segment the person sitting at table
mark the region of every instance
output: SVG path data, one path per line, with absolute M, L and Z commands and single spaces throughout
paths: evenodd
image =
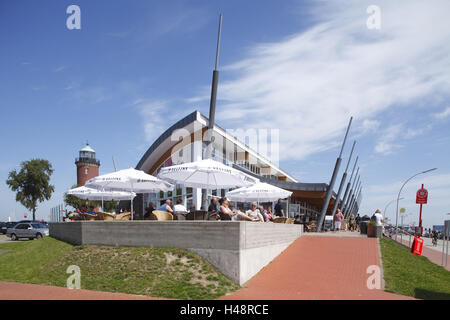
M 154 203 L 152 202 L 150 202 L 149 207 L 146 208 L 144 216 L 144 219 L 149 218 L 151 214 L 155 209 L 154 207 Z
M 274 216 L 272 211 L 272 207 L 269 206 L 267 209 L 267 212 L 266 210 L 265 214 L 267 218 L 266 222 L 267 221 L 273 221 Z
M 212 220 L 220 218 L 219 217 L 219 212 L 217 207 L 218 203 L 218 201 L 217 197 L 213 196 L 211 199 L 210 205 L 208 206 L 207 217 L 208 215 L 208 220 Z
M 266 216 L 266 211 L 263 206 L 260 206 L 259 209 L 260 213 L 264 220 L 264 222 L 270 221 L 269 220 L 269 219 L 267 215 Z
M 225 221 L 229 220 L 238 221 L 253 221 L 254 219 L 241 212 L 234 211 L 234 213 L 229 207 L 229 203 L 227 199 L 223 198 L 219 200 L 220 206 L 219 210 L 220 220 Z
M 256 202 L 253 202 L 251 206 L 251 209 L 246 212 L 247 216 L 251 217 L 254 220 L 264 222 L 264 218 L 263 217 L 257 208 L 257 206 Z
M 174 207 L 173 212 L 174 210 L 174 216 L 175 220 L 186 220 L 187 208 L 182 204 L 182 200 L 180 197 L 178 200 L 177 198 L 177 203 Z
M 90 206 L 89 210 L 85 212 L 88 214 L 95 215 L 96 215 L 96 213 L 94 207 L 95 206 Z
M 161 211 L 165 211 L 171 213 L 173 213 L 173 210 L 171 206 L 171 200 L 169 199 L 167 199 L 164 204 L 160 206 L 158 210 Z

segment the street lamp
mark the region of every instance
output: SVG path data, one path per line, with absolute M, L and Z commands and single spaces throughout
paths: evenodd
M 387 209 L 391 204 L 397 200 L 398 199 L 394 199 L 392 200 L 386 205 L 384 210 L 383 212 L 385 219 L 387 216 Z M 405 198 L 401 197 L 403 198 L 399 198 L 399 200 L 403 200 Z
M 398 211 L 400 196 L 401 192 L 403 188 L 407 183 L 408 182 L 415 177 L 421 174 L 424 174 L 435 170 L 438 168 L 432 168 L 418 173 L 414 175 L 405 181 L 399 191 L 397 199 L 396 219 L 396 229 L 398 233 Z

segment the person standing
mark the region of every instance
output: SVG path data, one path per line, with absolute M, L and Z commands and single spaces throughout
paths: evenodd
M 350 231 L 354 231 L 355 229 L 355 221 L 354 214 L 352 213 L 349 218 L 349 229 Z
M 343 221 L 344 217 L 340 209 L 338 209 L 334 217 L 334 219 L 335 231 L 339 231 L 341 227 L 342 219 Z
M 281 203 L 281 199 L 279 199 L 276 204 L 274 210 L 275 208 L 275 216 L 279 217 L 283 217 L 285 216 L 284 213 L 283 207 Z
M 360 229 L 359 224 L 360 224 L 361 218 L 359 214 L 358 213 L 355 219 L 356 229 L 359 233 Z
M 375 217 L 375 221 L 377 226 L 383 226 L 384 221 L 383 218 L 383 217 L 380 210 L 378 208 L 375 212 L 374 217 Z

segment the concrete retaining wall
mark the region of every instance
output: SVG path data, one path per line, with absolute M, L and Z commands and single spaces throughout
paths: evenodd
M 164 247 L 171 247 L 187 249 L 198 254 L 203 257 L 234 282 L 241 285 L 246 282 L 263 268 L 302 234 L 302 226 L 270 223 L 243 222 L 189 221 L 81 221 L 77 222 L 68 222 L 50 223 L 50 236 L 75 245 L 86 245 Z

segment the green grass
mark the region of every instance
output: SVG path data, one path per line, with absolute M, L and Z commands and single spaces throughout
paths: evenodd
M 423 256 L 414 255 L 406 248 L 390 239 L 384 238 L 380 240 L 383 263 L 385 286 L 386 291 L 418 298 L 423 299 L 450 299 L 450 271 L 445 270 L 442 266 L 435 264 Z
M 235 290 L 239 288 L 219 272 L 204 259 L 186 250 L 170 248 L 147 248 L 84 246 L 73 246 L 49 237 L 38 240 L 11 242 L 0 245 L 0 250 L 13 250 L 0 255 L 0 280 L 27 283 L 51 285 L 64 287 L 69 276 L 66 272 L 69 265 L 79 265 L 81 272 L 81 289 L 126 293 L 178 299 L 213 299 Z

